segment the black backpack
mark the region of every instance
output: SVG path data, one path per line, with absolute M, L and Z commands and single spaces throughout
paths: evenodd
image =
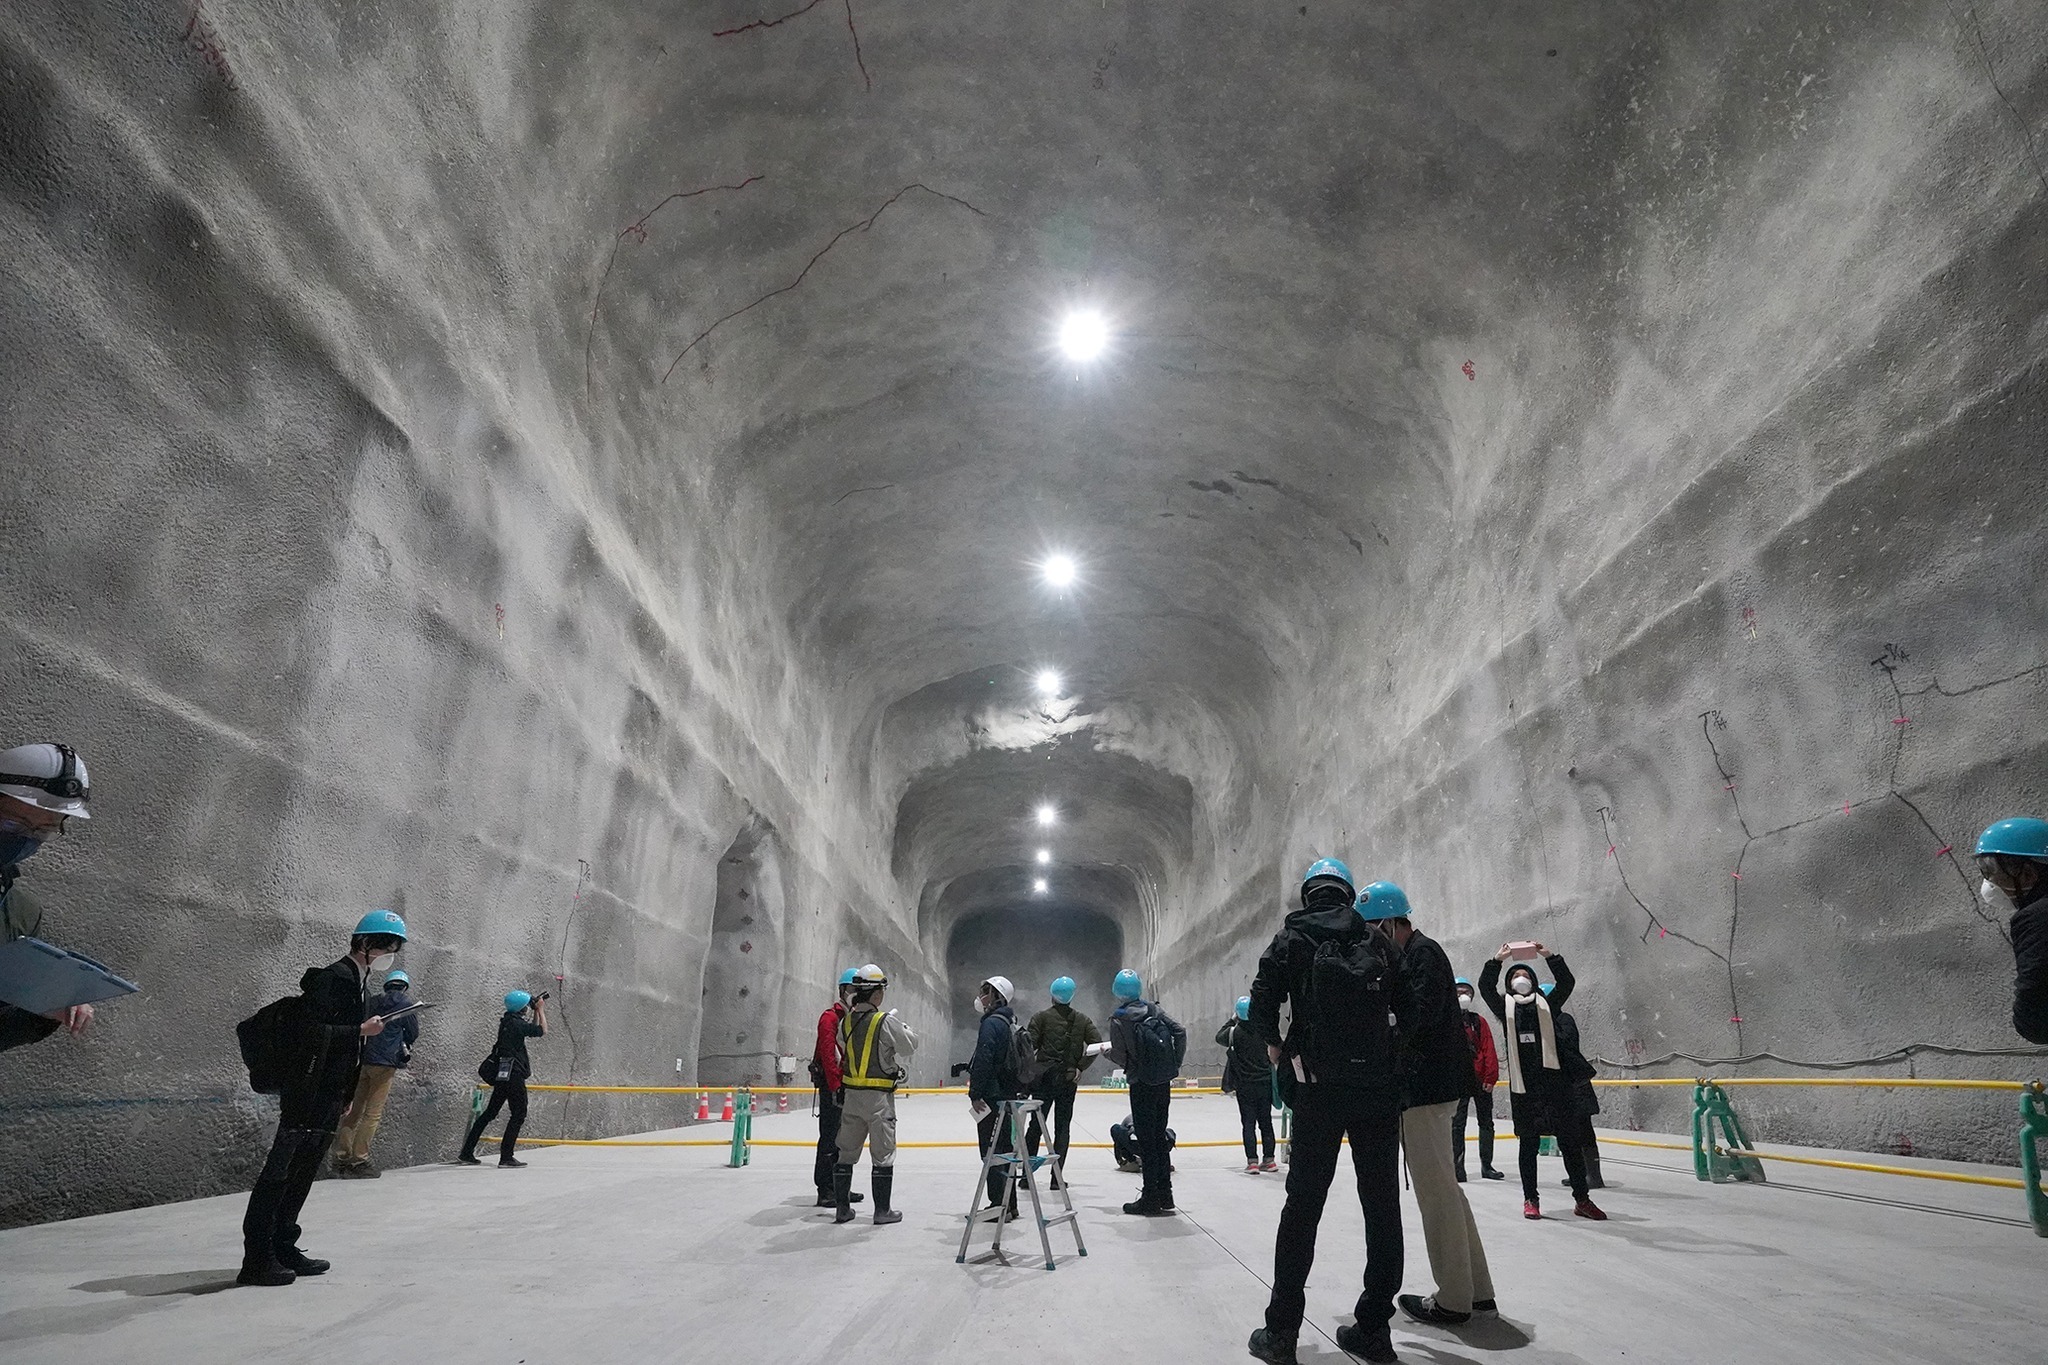
M 239 1047 L 252 1090 L 261 1094 L 279 1094 L 288 1082 L 304 1075 L 308 1063 L 306 998 L 301 994 L 273 1000 L 236 1026 Z
M 999 1079 L 1008 1079 L 1007 1089 L 1010 1094 L 1021 1097 L 1031 1094 L 1050 1070 L 1040 1058 L 1026 1028 L 1011 1020 L 1009 1024 L 1009 1037 L 1006 1057 L 999 1071 Z
M 1179 1069 L 1174 1031 L 1170 1021 L 1155 1006 L 1138 1018 L 1129 1021 L 1133 1053 L 1129 1073 L 1130 1079 L 1143 1083 L 1155 1084 L 1175 1079 Z
M 1391 954 L 1375 934 L 1316 940 L 1307 964 L 1309 1034 L 1307 1064 L 1315 1081 L 1352 1086 L 1391 1083 L 1397 1079 L 1400 1039 L 1393 1005 L 1397 966 Z

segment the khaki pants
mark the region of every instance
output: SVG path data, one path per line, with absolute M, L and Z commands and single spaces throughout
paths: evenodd
M 352 1102 L 344 1115 L 333 1146 L 333 1159 L 337 1165 L 352 1165 L 367 1162 L 369 1149 L 376 1133 L 396 1070 L 394 1067 L 365 1064 L 360 1069 L 360 1075 Z
M 873 1165 L 879 1168 L 892 1167 L 896 1146 L 896 1118 L 893 1091 L 870 1090 L 849 1086 L 844 1089 L 844 1106 L 837 1141 L 837 1163 L 848 1168 L 858 1163 L 863 1141 L 867 1144 Z
M 1457 1105 L 1456 1101 L 1407 1109 L 1401 1117 L 1402 1139 L 1410 1179 L 1423 1224 L 1428 1257 L 1437 1288 L 1435 1298 L 1440 1307 L 1456 1312 L 1470 1312 L 1474 1301 L 1494 1298 L 1494 1289 L 1481 1240 L 1463 1190 L 1457 1185 L 1450 1141 L 1452 1121 Z

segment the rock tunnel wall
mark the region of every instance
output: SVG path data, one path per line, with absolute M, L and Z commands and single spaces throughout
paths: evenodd
M 0 1057 L 0 1220 L 22 1221 L 245 1186 L 271 1111 L 241 1084 L 231 1024 L 339 950 L 362 909 L 392 904 L 414 924 L 406 965 L 439 1010 L 378 1139 L 387 1164 L 448 1154 L 504 988 L 562 983 L 539 1079 L 742 1079 L 772 1051 L 802 1051 L 837 968 L 876 959 L 923 1036 L 946 1038 L 966 983 L 949 977 L 950 915 L 1015 891 L 1031 802 L 1066 784 L 1077 878 L 1205 1052 L 1309 857 L 1331 851 L 1400 882 L 1464 968 L 1506 936 L 1542 936 L 1581 969 L 1580 1021 L 1599 1055 L 1864 1057 L 1912 1042 L 2001 1046 L 2010 959 L 1956 852 L 1989 817 L 2044 802 L 2044 223 L 2048 47 L 2029 5 L 1564 6 L 1393 11 L 1049 3 L 1027 13 L 863 6 L 860 49 L 829 24 L 727 42 L 690 6 L 14 3 L 0 17 L 0 699 L 7 739 L 66 735 L 93 764 L 96 821 L 32 865 L 60 937 L 144 983 L 94 1034 Z M 1764 1136 L 2007 1156 L 2003 1105 L 1775 1101 Z M 1088 283 L 1116 292 L 1136 326 L 1113 379 L 1054 378 L 1015 338 Z M 1064 615 L 1025 602 L 1018 575 L 1052 535 L 1072 535 L 1096 579 Z M 672 1121 L 681 1105 L 581 1098 L 537 1105 L 534 1131 L 622 1132 Z M 1077 702 L 1041 715 L 969 698 L 1049 656 L 1069 671 Z M 1672 1127 L 1671 1108 L 1643 1101 L 1615 1119 Z M 1922 1058 L 1947 1075 L 2036 1065 Z

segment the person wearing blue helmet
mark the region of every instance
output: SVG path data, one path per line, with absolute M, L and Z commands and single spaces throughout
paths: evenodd
M 545 1003 L 550 993 L 545 991 L 537 997 L 520 988 L 506 993 L 494 1048 L 478 1067 L 478 1077 L 493 1087 L 490 1100 L 468 1129 L 457 1163 L 472 1166 L 483 1164 L 474 1152 L 485 1130 L 503 1108 L 510 1110 L 500 1143 L 500 1168 L 523 1168 L 528 1164 L 516 1157 L 516 1143 L 528 1110 L 526 1083 L 532 1072 L 526 1040 L 546 1035 Z
M 1060 1187 L 1069 1149 L 1071 1122 L 1080 1077 L 1102 1050 L 1102 1037 L 1094 1020 L 1072 1006 L 1077 987 L 1073 977 L 1062 975 L 1050 984 L 1051 1005 L 1033 1016 L 1025 1028 L 1044 1069 L 1032 1096 L 1042 1102 L 1041 1110 L 1034 1114 L 1026 1135 L 1027 1156 L 1037 1156 L 1043 1115 L 1051 1114 L 1051 1149 L 1057 1158 L 1051 1186 Z
M 1221 1088 L 1237 1098 L 1248 1173 L 1275 1172 L 1279 1169 L 1275 1156 L 1276 1139 L 1272 1116 L 1274 1101 L 1272 1071 L 1263 1041 L 1249 1023 L 1250 996 L 1239 997 L 1232 1014 L 1217 1031 L 1214 1041 L 1225 1050 Z M 1263 1162 L 1259 1150 L 1263 1142 Z
M 309 969 L 301 976 L 294 1031 L 304 1049 L 291 1058 L 280 1091 L 280 1121 L 269 1152 L 252 1189 L 243 1222 L 244 1254 L 238 1284 L 278 1287 L 329 1270 L 330 1262 L 307 1255 L 298 1245 L 300 1213 L 357 1084 L 363 1044 L 384 1032 L 384 1020 L 369 1009 L 371 975 L 391 970 L 408 937 L 403 919 L 391 910 L 373 910 L 356 922 L 347 955 L 324 967 Z
M 1287 1194 L 1276 1238 L 1273 1285 L 1263 1325 L 1250 1336 L 1248 1351 L 1271 1365 L 1294 1365 L 1320 1218 L 1347 1137 L 1365 1223 L 1367 1260 L 1354 1323 L 1337 1330 L 1338 1347 L 1374 1362 L 1396 1361 L 1388 1325 L 1405 1266 L 1399 1183 L 1401 1083 L 1399 1039 L 1415 1022 L 1414 1000 L 1398 965 L 1399 950 L 1377 922 L 1364 919 L 1354 910 L 1355 890 L 1348 868 L 1335 859 L 1319 859 L 1303 874 L 1299 908 L 1291 911 L 1259 962 L 1250 995 L 1249 1021 L 1264 1042 L 1277 1075 L 1279 1098 L 1294 1109 Z M 1279 1014 L 1291 1007 L 1291 1022 L 1283 1037 Z
M 1993 823 L 1980 836 L 1975 851 L 1982 880 L 1980 895 L 1992 902 L 1994 892 L 2001 893 L 2013 908 L 2009 929 L 2015 957 L 2015 982 L 2012 1012 L 2013 1028 L 2028 1042 L 2048 1045 L 2048 821 L 2030 817 L 2010 817 Z
M 837 1136 L 843 1119 L 845 1094 L 838 1047 L 839 1026 L 849 1013 L 857 969 L 848 967 L 839 974 L 836 1000 L 820 1014 L 815 1034 L 813 1056 L 809 1064 L 809 1074 L 816 1091 L 819 1135 L 814 1164 L 814 1185 L 816 1189 L 816 1207 L 835 1207 L 834 1174 L 838 1160 Z M 862 1202 L 865 1196 L 849 1191 L 849 1202 Z
M 1361 891 L 1355 908 L 1362 919 L 1382 926 L 1400 952 L 1399 968 L 1414 1002 L 1415 1023 L 1400 1035 L 1405 1095 L 1400 1121 L 1403 1152 L 1424 1229 L 1428 1261 L 1437 1286 L 1433 1296 L 1399 1295 L 1396 1302 L 1409 1317 L 1429 1325 L 1451 1326 L 1468 1322 L 1474 1314 L 1496 1312 L 1490 1270 L 1477 1226 L 1457 1176 L 1449 1142 L 1458 1101 L 1470 1095 L 1474 1071 L 1473 1054 L 1462 1020 L 1454 970 L 1442 946 L 1414 926 L 1408 897 L 1397 884 L 1376 880 Z
M 390 1020 L 382 1033 L 364 1043 L 359 1081 L 336 1136 L 331 1158 L 333 1174 L 344 1179 L 378 1178 L 381 1173 L 368 1157 L 397 1071 L 406 1067 L 419 1034 L 419 1012 L 413 1010 Z M 410 979 L 406 972 L 395 970 L 385 975 L 381 991 L 368 1005 L 371 1013 L 382 1018 L 414 1004 L 409 997 Z
M 1142 1187 L 1139 1199 L 1123 1204 L 1124 1213 L 1141 1216 L 1157 1216 L 1175 1213 L 1167 1122 L 1173 1083 L 1186 1053 L 1186 1030 L 1160 1007 L 1144 998 L 1142 981 L 1134 970 L 1122 968 L 1113 981 L 1113 993 L 1119 1002 L 1109 1021 L 1107 1052 L 1113 1064 L 1123 1068 L 1128 1078 L 1134 1133 L 1140 1153 Z

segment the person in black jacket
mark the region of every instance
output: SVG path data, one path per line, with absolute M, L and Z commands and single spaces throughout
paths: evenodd
M 1142 980 L 1134 970 L 1125 967 L 1113 979 L 1112 994 L 1120 1002 L 1109 1019 L 1107 1053 L 1113 1065 L 1123 1068 L 1127 1076 L 1135 1135 L 1141 1155 L 1141 1194 L 1122 1206 L 1124 1213 L 1136 1216 L 1161 1216 L 1175 1214 L 1168 1123 L 1172 1086 L 1186 1053 L 1186 1029 L 1155 1003 L 1143 998 Z
M 369 975 L 390 969 L 407 938 L 403 919 L 387 909 L 366 914 L 357 924 L 348 955 L 325 967 L 307 970 L 302 977 L 301 1045 L 296 1069 L 280 1091 L 281 1113 L 271 1149 L 252 1189 L 243 1224 L 244 1255 L 237 1282 L 245 1285 L 286 1286 L 302 1275 L 318 1275 L 330 1269 L 330 1262 L 308 1256 L 298 1246 L 298 1217 L 357 1082 L 362 1040 L 382 1034 L 384 1021 L 367 1010 Z
M 1383 923 L 1401 952 L 1400 970 L 1414 998 L 1416 1022 L 1402 1037 L 1406 1102 L 1401 1117 L 1402 1146 L 1424 1229 L 1428 1260 L 1437 1285 L 1434 1296 L 1400 1295 L 1397 1302 L 1412 1319 L 1447 1327 L 1469 1321 L 1474 1312 L 1496 1312 L 1494 1290 L 1484 1248 L 1468 1203 L 1458 1182 L 1449 1139 L 1459 1101 L 1471 1094 L 1474 1060 L 1458 999 L 1454 969 L 1441 945 L 1413 927 L 1408 899 L 1398 886 L 1381 880 L 1366 887 L 1357 904 L 1362 918 Z
M 1398 950 L 1384 931 L 1358 917 L 1350 871 L 1337 859 L 1320 859 L 1304 874 L 1300 909 L 1292 911 L 1257 965 L 1249 1019 L 1264 1040 L 1278 1075 L 1280 1098 L 1294 1109 L 1287 1196 L 1276 1238 L 1274 1282 L 1263 1326 L 1248 1341 L 1250 1354 L 1273 1365 L 1293 1365 L 1318 1225 L 1345 1138 L 1349 1138 L 1366 1231 L 1367 1261 L 1354 1324 L 1337 1329 L 1337 1346 L 1374 1363 L 1397 1360 L 1388 1326 L 1403 1273 L 1404 1248 L 1400 1208 L 1398 1160 L 1402 1086 L 1395 1040 L 1416 1026 L 1413 996 L 1397 964 Z M 1284 1038 L 1278 1021 L 1281 1007 L 1292 1004 L 1292 1022 Z
M 1578 1025 L 1571 1014 L 1560 1009 L 1555 1011 L 1557 1042 L 1561 1062 L 1571 1082 L 1573 1108 L 1570 1117 L 1572 1132 L 1557 1139 L 1560 1148 L 1568 1142 L 1579 1148 L 1589 1189 L 1605 1189 L 1593 1116 L 1601 1112 L 1596 1088 L 1591 1084 L 1597 1073 L 1583 1053 Z M 1547 998 L 1555 992 L 1553 983 L 1544 983 L 1540 989 Z M 1569 1189 L 1569 1178 L 1560 1184 Z
M 1272 1069 L 1263 1041 L 1249 1023 L 1250 996 L 1239 997 L 1233 1016 L 1220 1027 L 1214 1040 L 1226 1050 L 1222 1089 L 1236 1094 L 1247 1161 L 1246 1172 L 1276 1172 Z M 1263 1165 L 1257 1143 L 1263 1142 Z
M 380 1178 L 380 1171 L 369 1159 L 369 1150 L 379 1126 L 396 1071 L 406 1067 L 419 1034 L 419 1017 L 416 1010 L 390 1020 L 384 1031 L 363 1045 L 358 1084 L 336 1136 L 331 1159 L 333 1173 L 340 1178 Z M 368 1004 L 368 1012 L 384 1018 L 415 1003 L 409 998 L 410 977 L 401 970 L 386 975 L 381 992 Z
M 1007 977 L 995 976 L 983 981 L 975 1001 L 981 1014 L 975 1050 L 968 1064 L 969 1100 L 977 1121 L 978 1146 L 985 1161 L 992 1149 L 1000 1155 L 1014 1152 L 1014 1141 L 1002 1107 L 1003 1101 L 1023 1098 L 1009 1059 L 1011 1033 L 1017 1026 L 1009 999 L 1014 987 Z M 1006 1180 L 1000 1166 L 988 1169 L 986 1185 L 990 1207 L 1003 1200 Z M 1014 1193 L 1006 1207 L 1005 1220 L 1016 1217 Z
M 1995 822 L 1981 834 L 1975 851 L 1983 882 L 1979 894 L 1989 903 L 1998 891 L 2014 907 L 2009 929 L 2016 964 L 2011 1022 L 2021 1037 L 2035 1044 L 2048 1044 L 2048 821 L 2030 817 L 2012 817 Z
M 1533 948 L 1546 960 L 1555 979 L 1554 991 L 1548 998 L 1538 991 L 1535 969 L 1521 960 L 1507 970 L 1508 998 L 1504 1000 L 1500 988 L 1502 965 L 1513 952 L 1505 943 L 1483 969 L 1478 987 L 1482 999 L 1504 1022 L 1509 1065 L 1512 1112 L 1527 1219 L 1541 1219 L 1537 1174 L 1538 1149 L 1542 1135 L 1558 1137 L 1577 1216 L 1600 1221 L 1607 1217 L 1588 1197 L 1583 1154 L 1567 1137 L 1575 1128 L 1572 1076 L 1565 1068 L 1565 1058 L 1577 1055 L 1559 1046 L 1554 1013 L 1570 999 L 1575 979 L 1561 954 L 1554 954 L 1538 943 Z
M 469 1128 L 457 1160 L 460 1165 L 481 1165 L 474 1151 L 486 1128 L 502 1109 L 510 1109 L 501 1141 L 499 1167 L 522 1168 L 528 1164 L 515 1157 L 516 1143 L 527 1113 L 526 1083 L 532 1072 L 526 1048 L 527 1039 L 546 1035 L 545 1004 L 547 991 L 536 998 L 525 990 L 513 990 L 504 997 L 505 1010 L 491 1054 L 479 1065 L 479 1077 L 492 1085 L 491 1099 Z M 529 1008 L 534 1018 L 526 1018 Z

